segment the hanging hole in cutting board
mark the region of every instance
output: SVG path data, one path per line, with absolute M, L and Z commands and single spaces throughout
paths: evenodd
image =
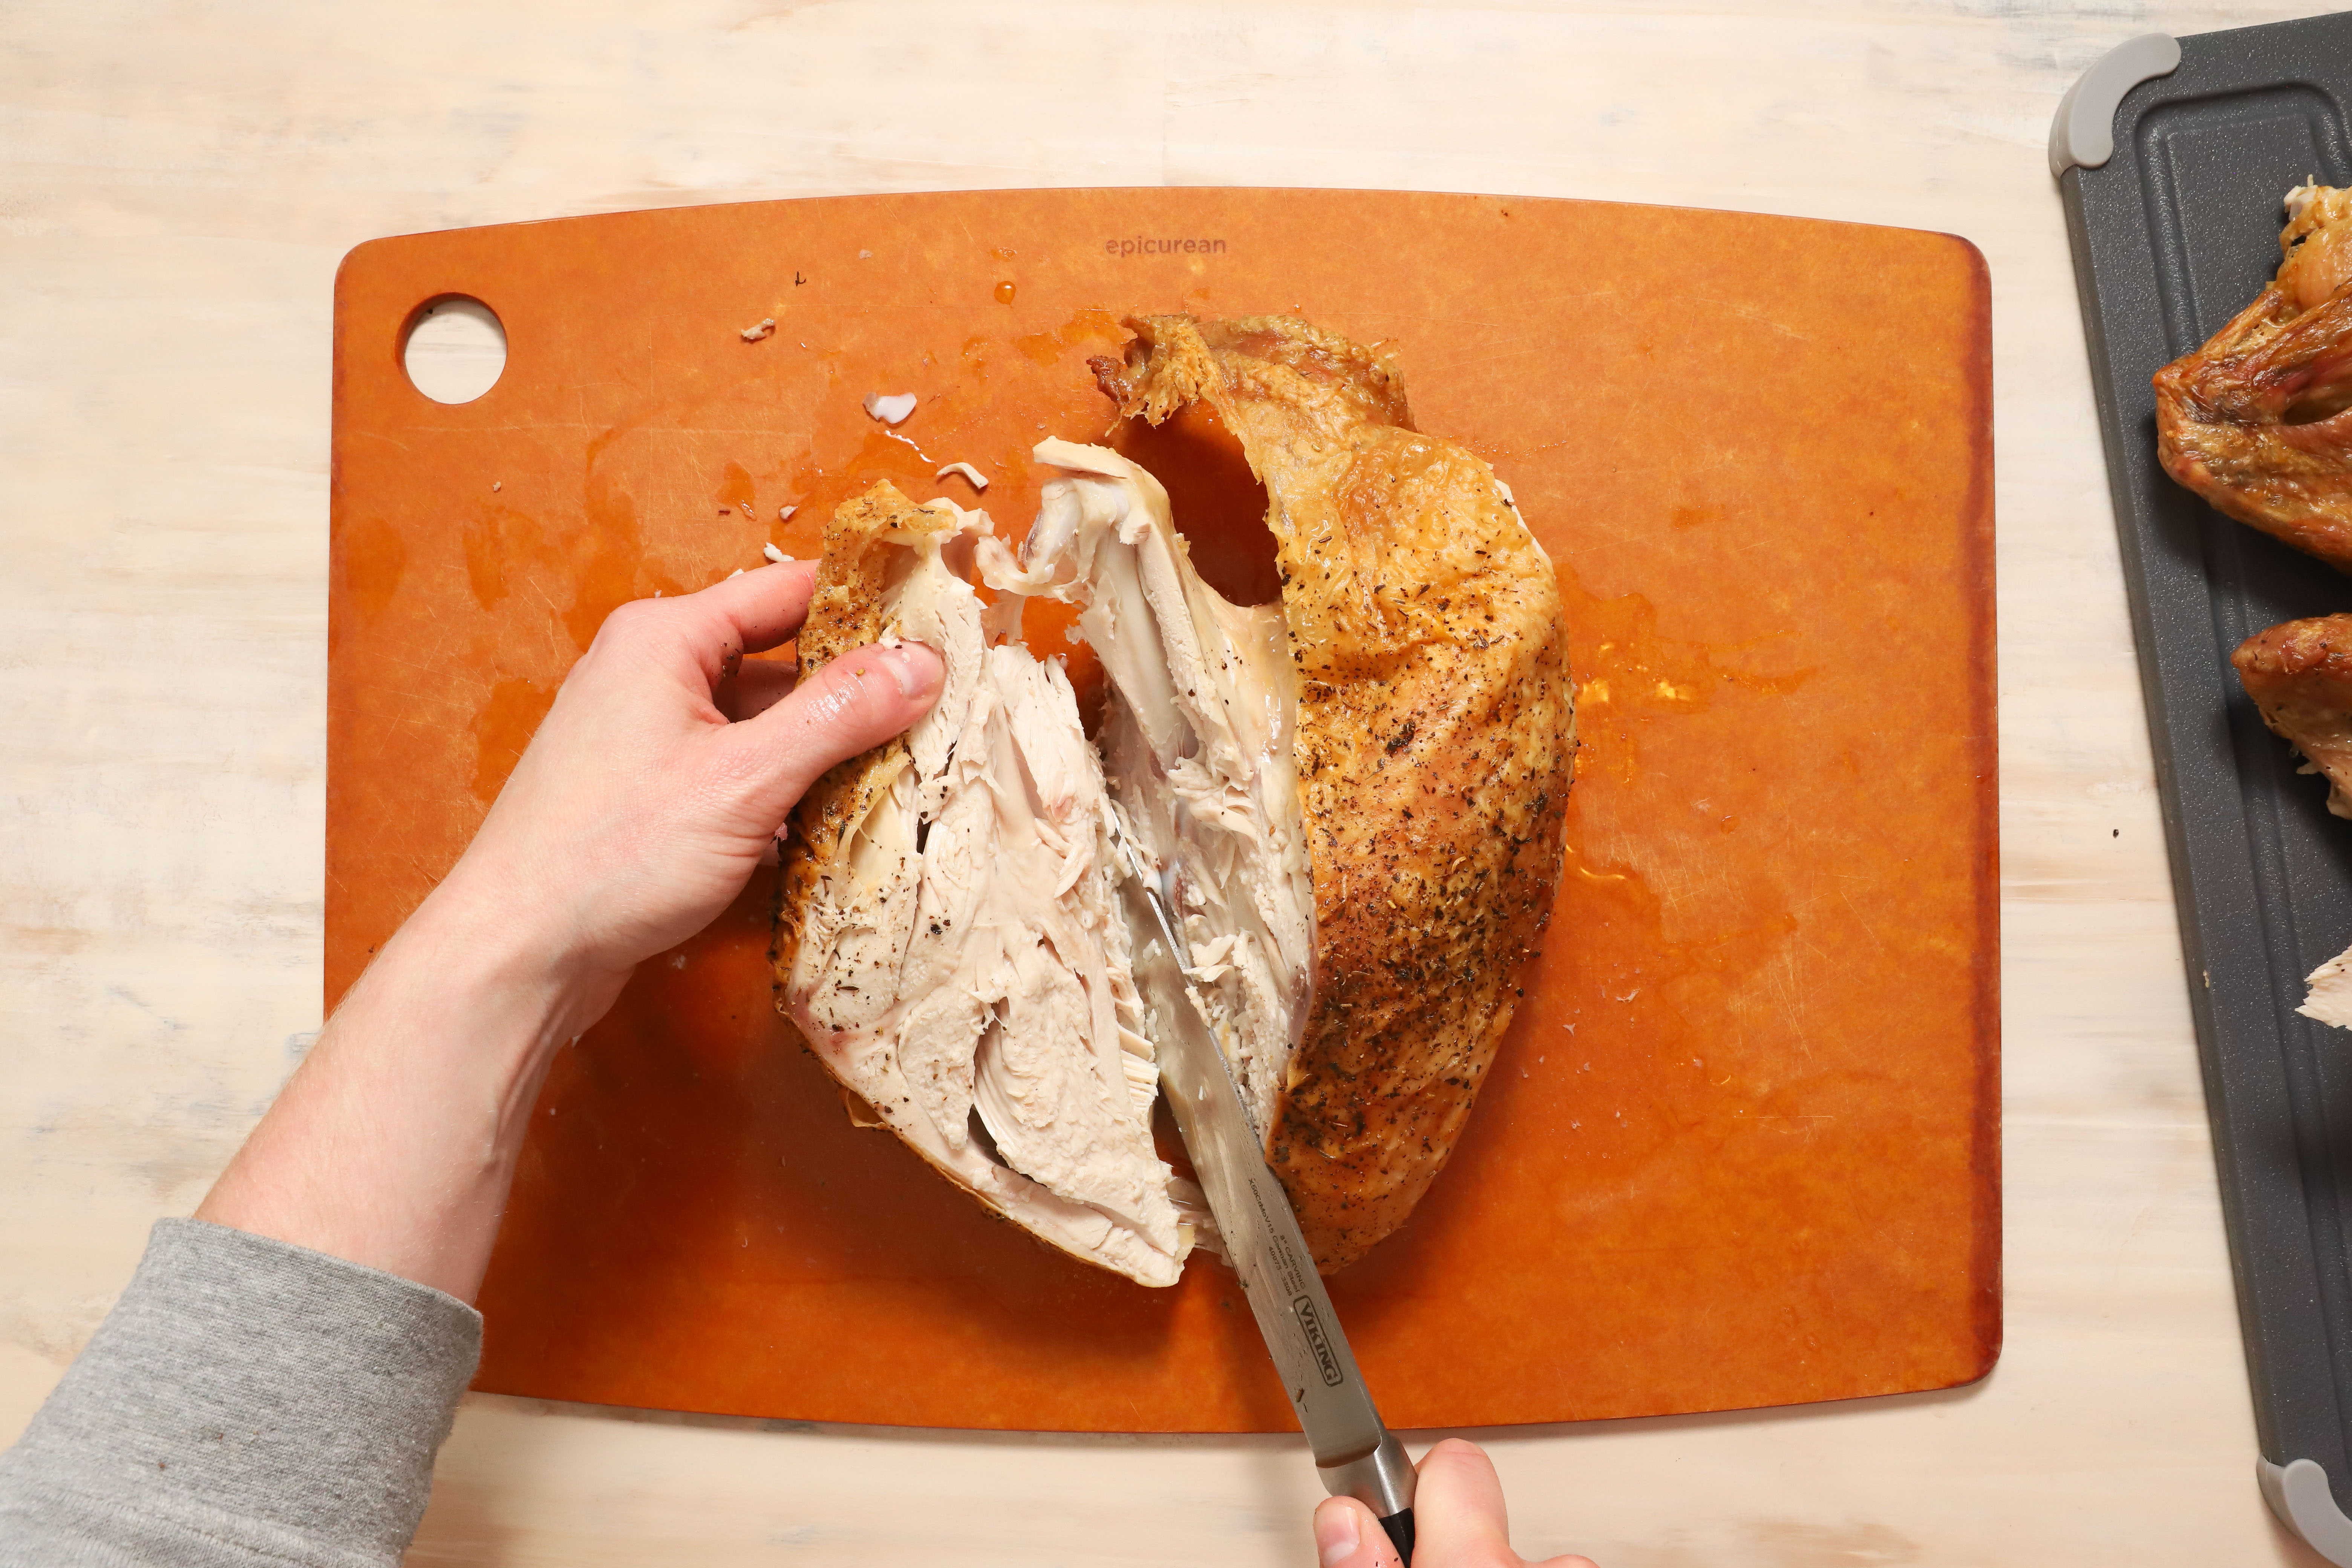
M 413 385 L 426 397 L 446 405 L 470 403 L 487 393 L 501 378 L 509 348 L 500 319 L 487 304 L 472 297 L 454 294 L 431 299 L 412 314 L 404 331 L 401 353 L 404 366 Z

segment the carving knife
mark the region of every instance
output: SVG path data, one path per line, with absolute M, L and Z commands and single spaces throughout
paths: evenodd
M 1229 1064 L 1184 976 L 1186 949 L 1165 893 L 1123 831 L 1114 830 L 1130 874 L 1123 883 L 1134 940 L 1131 966 L 1167 1098 L 1228 1253 L 1330 1495 L 1357 1497 L 1372 1510 L 1408 1568 L 1412 1557 L 1415 1472 L 1402 1445 L 1382 1424 L 1317 1270 L 1286 1194 L 1269 1168 Z

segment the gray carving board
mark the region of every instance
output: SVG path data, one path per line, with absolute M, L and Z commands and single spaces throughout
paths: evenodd
M 2352 15 L 2172 38 L 2155 34 L 2126 42 L 2093 68 L 2062 104 L 2050 145 L 2065 206 L 2142 670 L 2262 1451 L 2257 1479 L 2279 1516 L 2334 1563 L 2352 1563 L 2352 1269 L 2347 1263 L 2352 1199 L 2352 1036 L 2299 1016 L 2305 974 L 2352 942 L 2352 824 L 2326 814 L 2325 781 L 2296 773 L 2298 759 L 2264 728 L 2227 662 L 2242 637 L 2284 619 L 2352 609 L 2352 578 L 2215 512 L 2164 475 L 2157 462 L 2151 374 L 2197 347 L 2257 294 L 2277 267 L 2283 193 L 2314 174 L 2325 184 L 2352 184 Z

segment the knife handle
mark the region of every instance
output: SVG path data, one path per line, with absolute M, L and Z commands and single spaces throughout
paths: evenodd
M 1410 1568 L 1416 1538 L 1413 1508 L 1417 1475 L 1409 1455 L 1395 1434 L 1381 1430 L 1378 1446 L 1370 1452 L 1340 1464 L 1318 1468 L 1328 1494 L 1355 1498 L 1373 1512 L 1402 1561 L 1403 1568 Z
M 1415 1538 L 1414 1514 L 1410 1507 L 1396 1513 L 1380 1519 L 1380 1523 L 1400 1555 L 1403 1568 L 1412 1568 Z

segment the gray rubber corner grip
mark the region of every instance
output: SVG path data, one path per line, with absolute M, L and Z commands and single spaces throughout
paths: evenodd
M 2341 1568 L 2352 1568 L 2352 1525 L 2335 1501 L 2324 1467 L 2308 1458 L 2297 1458 L 2282 1467 L 2258 1456 L 2258 1482 L 2263 1494 L 2277 1519 L 2328 1561 Z
M 2181 62 L 2179 41 L 2168 34 L 2152 33 L 2132 37 L 2112 47 L 2083 73 L 2063 95 L 2053 122 L 2047 151 L 2052 177 L 2061 177 L 2069 167 L 2096 168 L 2105 164 L 2114 153 L 2113 121 L 2123 98 L 2141 82 L 2171 74 Z

